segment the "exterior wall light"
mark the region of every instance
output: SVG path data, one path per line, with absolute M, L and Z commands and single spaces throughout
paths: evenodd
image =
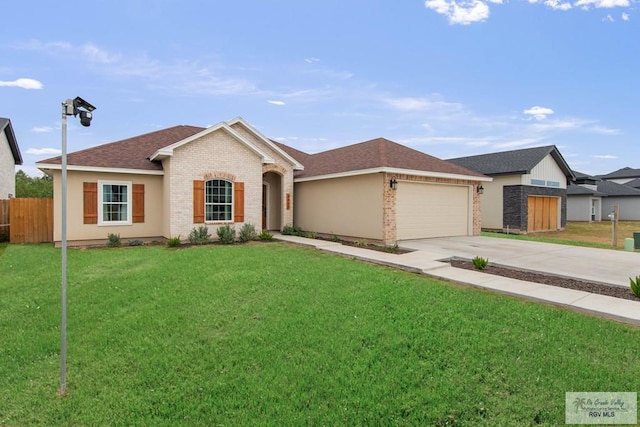
M 481 183 L 477 188 L 477 193 L 479 194 L 483 194 L 484 192 L 484 188 Z
M 390 187 L 392 189 L 397 189 L 397 180 L 394 178 L 389 181 Z

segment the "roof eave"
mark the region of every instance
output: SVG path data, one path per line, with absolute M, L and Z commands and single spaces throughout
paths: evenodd
M 295 177 L 294 182 L 303 182 L 339 178 L 362 175 L 380 173 L 402 174 L 409 175 L 426 177 L 439 178 L 455 179 L 473 181 L 489 182 L 493 181 L 493 178 L 486 176 L 475 176 L 437 172 L 384 167 L 378 168 L 373 168 L 340 172 L 336 173 L 318 175 L 306 177 L 296 178 Z
M 117 173 L 143 175 L 157 175 L 159 176 L 164 175 L 164 170 L 131 169 L 127 168 L 100 167 L 92 166 L 68 165 L 66 170 L 70 171 L 95 172 L 98 173 Z M 61 170 L 61 165 L 59 164 L 36 163 L 36 167 L 44 173 L 48 175 L 47 171 L 57 170 Z
M 9 119 L 7 119 L 7 123 L 2 130 L 4 131 L 8 141 L 14 160 L 14 165 L 22 165 L 23 161 L 17 142 L 13 128 Z

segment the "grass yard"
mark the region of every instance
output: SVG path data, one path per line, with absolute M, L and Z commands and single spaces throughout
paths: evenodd
M 612 226 L 611 221 L 602 221 L 600 222 L 568 222 L 564 231 L 557 231 L 533 233 L 525 235 L 507 235 L 500 233 L 482 233 L 487 236 L 507 237 L 525 240 L 530 240 L 584 246 L 589 246 L 605 248 L 612 248 Z M 618 225 L 617 242 L 617 249 L 624 250 L 624 238 L 633 238 L 633 232 L 640 232 L 640 221 L 619 221 Z
M 281 243 L 209 246 L 175 250 L 157 246 L 113 249 L 68 250 L 68 396 L 56 398 L 60 375 L 60 252 L 48 245 L 8 245 L 0 255 L 0 425 L 141 425 L 145 426 L 206 425 L 328 425 L 551 426 L 564 425 L 566 391 L 640 391 L 640 328 L 474 289 L 455 286 L 422 276 Z

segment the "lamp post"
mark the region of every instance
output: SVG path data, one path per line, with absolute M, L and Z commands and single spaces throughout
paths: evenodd
M 80 120 L 82 125 L 86 127 L 90 126 L 92 111 L 96 108 L 81 98 L 77 97 L 74 99 L 68 99 L 62 103 L 62 120 L 61 124 L 62 132 L 61 155 L 61 249 L 62 253 L 61 260 L 61 383 L 58 395 L 63 397 L 67 392 L 66 381 L 66 355 L 67 309 L 66 305 L 67 299 L 66 295 L 67 281 L 67 116 L 71 115 L 76 116 L 80 113 Z

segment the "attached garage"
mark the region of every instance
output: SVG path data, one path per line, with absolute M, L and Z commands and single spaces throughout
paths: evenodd
M 452 185 L 418 182 L 404 182 L 398 182 L 396 211 L 397 227 L 397 236 L 398 240 L 452 236 L 464 236 L 473 234 L 473 225 L 470 221 L 470 211 L 473 201 L 470 191 L 474 187 L 467 185 Z
M 527 228 L 528 232 L 532 232 L 556 230 L 560 228 L 560 225 L 558 220 L 560 217 L 559 198 L 557 197 L 528 196 L 528 226 Z

